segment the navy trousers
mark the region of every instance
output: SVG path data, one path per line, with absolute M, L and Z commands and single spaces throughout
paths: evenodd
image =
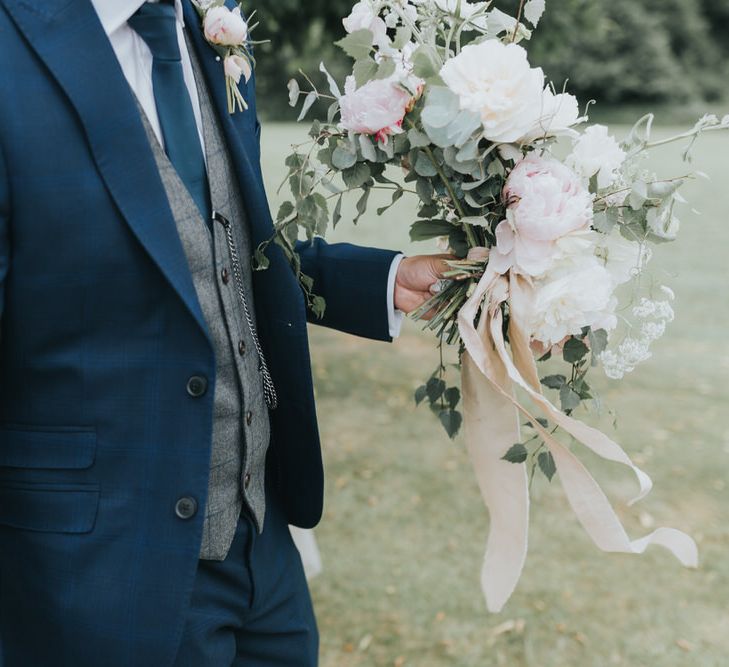
M 315 667 L 318 663 L 318 632 L 302 563 L 275 495 L 268 494 L 264 530 L 259 535 L 244 510 L 241 516 L 230 552 L 223 562 L 200 560 L 182 641 L 174 667 Z

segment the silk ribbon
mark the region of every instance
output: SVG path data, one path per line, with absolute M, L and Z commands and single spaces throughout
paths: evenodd
M 517 389 L 528 397 L 540 416 L 545 418 L 602 458 L 628 467 L 636 476 L 640 491 L 632 503 L 642 498 L 651 490 L 652 482 L 648 475 L 636 466 L 622 448 L 602 432 L 567 415 L 552 404 L 543 394 L 525 326 L 529 306 L 531 285 L 519 275 L 500 275 L 487 270 L 459 314 L 459 331 L 465 346 L 462 362 L 463 405 L 466 442 L 481 494 L 490 516 L 490 525 L 481 577 L 481 582 L 488 609 L 496 613 L 503 608 L 516 587 L 525 563 L 528 542 L 529 500 L 527 466 L 501 460 L 505 453 L 520 440 L 520 420 L 525 419 L 534 427 L 552 455 L 568 501 L 582 526 L 602 551 L 639 554 L 652 544 L 664 546 L 686 567 L 698 567 L 698 550 L 694 540 L 683 532 L 670 528 L 659 528 L 643 538 L 631 541 L 602 489 L 574 453 L 555 438 L 517 397 Z M 504 321 L 502 305 L 509 304 L 508 351 L 504 337 Z

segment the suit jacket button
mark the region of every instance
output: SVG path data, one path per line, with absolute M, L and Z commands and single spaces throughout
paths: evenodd
M 188 520 L 192 518 L 196 515 L 198 507 L 197 501 L 192 497 L 182 497 L 176 502 L 175 509 L 175 513 L 177 517 L 183 520 Z
M 190 396 L 194 398 L 202 397 L 207 391 L 208 382 L 206 378 L 201 376 L 193 376 L 188 380 L 187 387 L 187 391 Z

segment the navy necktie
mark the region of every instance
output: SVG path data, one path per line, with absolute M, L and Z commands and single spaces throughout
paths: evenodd
M 153 56 L 152 78 L 154 97 L 167 155 L 206 221 L 211 224 L 211 208 L 205 163 L 189 92 L 185 83 L 177 34 L 175 6 L 166 2 L 152 3 L 146 2 L 127 22 L 147 44 Z

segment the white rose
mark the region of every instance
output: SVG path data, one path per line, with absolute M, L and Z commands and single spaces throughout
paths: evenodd
M 542 279 L 535 282 L 530 311 L 529 327 L 531 339 L 540 343 L 547 349 L 562 342 L 568 336 L 579 334 L 585 326 L 612 331 L 617 325 L 615 310 L 618 301 L 614 296 L 614 283 L 609 273 L 593 255 L 574 259 L 568 259 L 558 264 Z
M 504 44 L 497 40 L 488 40 L 478 44 L 470 44 L 464 47 L 460 54 L 448 60 L 439 73 L 447 86 L 460 99 L 460 108 L 480 114 L 483 125 L 483 137 L 495 143 L 512 143 L 525 136 L 536 126 L 543 101 L 544 74 L 540 68 L 530 68 L 525 49 L 516 44 Z
M 580 120 L 577 98 L 570 94 L 564 93 L 555 95 L 549 87 L 544 89 L 540 111 L 536 124 L 529 133 L 520 139 L 520 143 L 529 143 L 537 139 L 556 136 L 570 132 L 572 127 Z
M 598 188 L 603 189 L 615 184 L 619 177 L 619 170 L 627 156 L 613 136 L 608 135 L 608 128 L 602 125 L 593 125 L 585 130 L 583 134 L 575 141 L 572 152 L 566 160 L 567 164 L 580 174 L 586 179 L 591 179 L 596 173 L 598 178 Z
M 373 43 L 383 48 L 390 44 L 387 35 L 387 26 L 384 20 L 380 18 L 374 8 L 372 3 L 366 0 L 362 0 L 354 5 L 349 16 L 345 17 L 342 22 L 345 29 L 349 34 L 361 30 L 370 30 L 373 34 Z
M 231 10 L 224 6 L 216 6 L 206 12 L 203 26 L 206 39 L 211 43 L 229 46 L 234 46 L 243 44 L 246 40 L 248 36 L 248 31 L 246 21 L 242 18 L 240 7 Z
M 648 227 L 653 234 L 662 239 L 669 241 L 675 240 L 680 230 L 680 220 L 673 214 L 673 206 L 665 206 L 658 208 L 652 208 L 647 211 L 647 221 Z
M 238 84 L 242 75 L 246 82 L 250 79 L 252 72 L 248 59 L 237 55 L 230 55 L 224 59 L 224 68 L 225 74 L 233 79 Z

